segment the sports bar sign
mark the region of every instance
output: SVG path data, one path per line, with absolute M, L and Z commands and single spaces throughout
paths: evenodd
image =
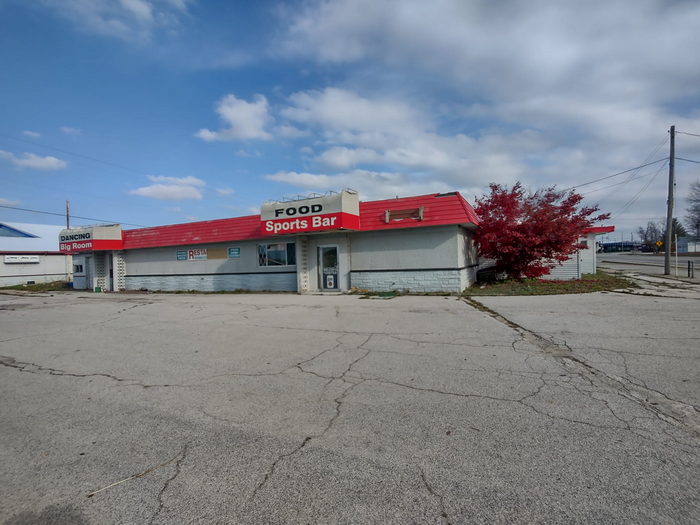
M 287 202 L 277 202 L 265 203 L 261 208 L 262 231 L 264 235 L 277 235 L 328 230 L 351 229 L 359 229 L 359 200 L 358 193 L 343 189 L 340 193 Z
M 100 226 L 64 229 L 59 233 L 59 249 L 62 253 L 69 254 L 105 250 L 120 250 L 122 247 L 121 225 L 108 225 L 106 226 Z

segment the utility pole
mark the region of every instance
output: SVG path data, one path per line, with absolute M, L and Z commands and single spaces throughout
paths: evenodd
M 69 210 L 70 210 L 69 206 L 69 202 L 70 201 L 66 200 L 66 228 L 69 229 L 70 227 L 70 221 L 69 216 L 70 218 Z
M 669 167 L 669 180 L 667 206 L 667 216 L 664 249 L 665 256 L 664 259 L 664 275 L 671 275 L 671 260 L 670 255 L 672 243 L 672 234 L 673 216 L 674 200 L 675 178 L 674 168 L 675 164 L 675 124 L 670 127 L 670 144 Z

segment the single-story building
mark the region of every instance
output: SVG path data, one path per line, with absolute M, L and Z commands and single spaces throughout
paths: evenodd
M 58 236 L 63 227 L 52 225 L 7 222 L 0 222 L 0 286 L 12 286 L 20 284 L 30 284 L 57 281 L 71 281 L 71 257 L 59 251 Z
M 700 237 L 690 236 L 684 236 L 682 237 L 678 237 L 677 242 L 677 253 L 695 253 L 700 252 Z
M 356 191 L 344 191 L 297 200 L 264 203 L 259 215 L 126 230 L 117 224 L 66 229 L 60 232 L 60 250 L 74 257 L 74 288 L 99 290 L 208 291 L 235 290 L 309 292 L 336 292 L 353 290 L 459 293 L 475 282 L 479 261 L 473 237 L 479 221 L 471 205 L 457 192 L 432 194 L 412 197 L 360 202 Z M 583 273 L 596 273 L 596 235 L 613 231 L 614 226 L 587 228 L 579 241 L 585 246 L 545 278 L 551 279 L 578 279 Z
M 556 280 L 563 280 L 580 279 L 583 274 L 595 274 L 597 271 L 597 260 L 598 244 L 595 236 L 613 232 L 614 226 L 587 227 L 582 233 L 579 239 L 579 244 L 584 247 L 580 248 L 566 261 L 552 269 L 551 273 L 543 277 L 543 279 Z
M 120 224 L 68 229 L 60 232 L 60 250 L 74 256 L 74 288 L 106 290 L 217 291 L 226 290 L 293 291 L 300 292 L 364 290 L 380 291 L 401 290 L 412 292 L 461 292 L 475 281 L 478 258 L 472 236 L 479 222 L 471 205 L 457 192 L 364 202 L 360 202 L 356 191 L 344 191 L 293 201 L 264 203 L 259 215 L 128 230 L 122 230 Z

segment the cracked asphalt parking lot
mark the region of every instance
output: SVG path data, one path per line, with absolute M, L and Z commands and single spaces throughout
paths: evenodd
M 698 373 L 700 292 L 675 296 L 665 287 L 657 294 L 614 293 L 551 297 L 481 298 L 470 303 L 453 297 L 401 297 L 388 300 L 362 299 L 357 296 L 90 294 L 80 292 L 0 297 L 0 521 L 10 523 L 366 523 L 694 522 L 698 515 L 698 453 L 700 442 Z

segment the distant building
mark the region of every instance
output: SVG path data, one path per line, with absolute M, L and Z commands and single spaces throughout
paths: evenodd
M 65 280 L 70 281 L 72 269 L 71 256 L 60 253 L 58 238 L 61 226 L 7 222 L 0 222 L 0 286 L 10 286 L 20 284 L 31 284 Z
M 688 236 L 678 237 L 677 241 L 678 247 L 678 253 L 693 253 L 700 252 L 700 237 Z

